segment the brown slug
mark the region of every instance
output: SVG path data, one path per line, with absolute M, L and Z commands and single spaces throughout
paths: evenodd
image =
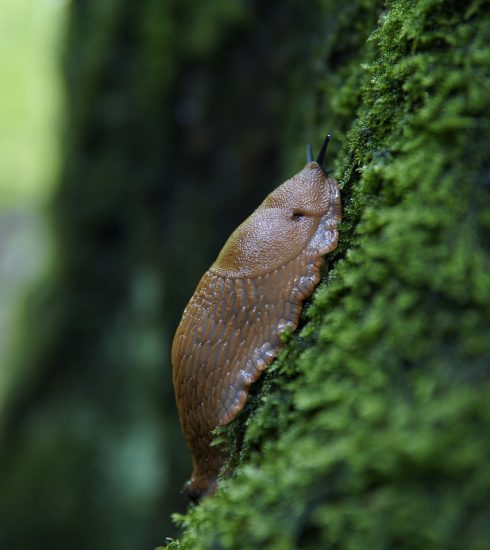
M 341 204 L 337 181 L 327 176 L 322 166 L 330 136 L 326 137 L 316 162 L 311 160 L 311 150 L 306 166 L 297 174 L 274 190 L 252 214 L 231 235 L 211 267 L 203 276 L 184 312 L 174 338 L 172 349 L 173 380 L 180 420 L 193 460 L 192 476 L 187 485 L 188 496 L 194 501 L 214 493 L 222 459 L 219 447 L 211 446 L 213 430 L 232 421 L 244 406 L 250 387 L 277 355 L 282 346 L 280 336 L 287 328 L 294 330 L 298 325 L 303 301 L 309 297 L 320 280 L 320 268 L 325 254 L 336 248 L 338 237 L 336 227 L 341 219 Z

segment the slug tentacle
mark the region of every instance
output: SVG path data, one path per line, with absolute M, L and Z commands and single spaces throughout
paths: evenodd
M 306 149 L 306 162 L 309 163 L 313 161 L 314 160 L 313 155 L 313 151 L 312 146 L 311 144 L 307 144 Z
M 336 180 L 327 177 L 318 162 L 309 162 L 302 171 L 271 193 L 254 213 L 231 235 L 214 264 L 202 277 L 184 313 L 176 333 L 172 349 L 173 377 L 181 424 L 193 457 L 193 474 L 188 486 L 190 496 L 197 500 L 202 496 L 213 492 L 222 460 L 218 447 L 210 446 L 213 428 L 231 422 L 244 407 L 250 387 L 277 355 L 282 346 L 281 335 L 285 330 L 297 328 L 303 302 L 309 297 L 320 280 L 320 269 L 324 254 L 336 248 L 338 236 L 336 226 L 341 217 L 340 196 Z M 328 136 L 318 157 L 322 162 L 328 143 Z M 291 212 L 300 212 L 301 216 L 293 217 Z
M 316 161 L 319 166 L 322 167 L 328 146 L 329 143 L 331 139 L 331 135 L 329 134 L 328 134 L 325 139 L 323 143 L 320 151 Z

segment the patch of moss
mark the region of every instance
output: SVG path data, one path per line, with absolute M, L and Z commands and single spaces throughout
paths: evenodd
M 321 101 L 317 109 L 335 129 L 347 130 L 337 157 L 336 174 L 342 184 L 345 220 L 341 227 L 341 244 L 329 260 L 330 270 L 304 314 L 304 327 L 258 385 L 246 411 L 224 433 L 232 440 L 237 433 L 244 434 L 244 445 L 231 479 L 222 479 L 217 494 L 175 520 L 185 529 L 181 539 L 170 543 L 166 548 L 281 548 L 484 548 L 490 539 L 490 418 L 489 397 L 490 319 L 489 190 L 490 14 L 485 1 L 391 0 L 385 6 L 359 1 L 339 13 L 333 2 L 320 2 L 317 15 L 329 32 L 320 33 L 317 55 L 328 67 L 313 85 Z

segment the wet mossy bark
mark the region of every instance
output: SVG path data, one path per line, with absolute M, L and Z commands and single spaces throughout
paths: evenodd
M 318 138 L 328 128 L 337 138 L 335 174 L 341 183 L 345 218 L 337 251 L 330 255 L 324 280 L 304 312 L 302 329 L 290 341 L 285 351 L 258 383 L 244 413 L 219 436 L 230 452 L 231 478 L 221 480 L 217 494 L 177 520 L 185 532 L 167 548 L 281 548 L 484 548 L 490 539 L 490 253 L 490 3 L 477 1 L 394 0 L 387 2 L 318 2 L 315 15 L 322 24 L 312 27 L 316 52 L 309 63 L 320 67 L 314 79 L 297 88 L 299 106 L 301 97 L 316 98 L 312 105 Z M 233 441 L 244 438 L 241 453 L 233 453 Z

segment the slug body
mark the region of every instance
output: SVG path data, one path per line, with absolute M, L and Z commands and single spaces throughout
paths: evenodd
M 338 237 L 336 227 L 341 218 L 340 194 L 336 180 L 327 176 L 319 162 L 308 162 L 300 172 L 273 191 L 250 217 L 233 232 L 210 269 L 204 274 L 184 312 L 175 336 L 172 349 L 173 379 L 181 424 L 193 459 L 193 472 L 186 489 L 193 501 L 214 492 L 222 460 L 218 447 L 211 445 L 213 429 L 231 422 L 244 406 L 251 384 L 255 382 L 281 349 L 281 335 L 286 329 L 295 330 L 299 321 L 303 301 L 309 297 L 320 280 L 320 269 L 324 254 L 336 248 Z

